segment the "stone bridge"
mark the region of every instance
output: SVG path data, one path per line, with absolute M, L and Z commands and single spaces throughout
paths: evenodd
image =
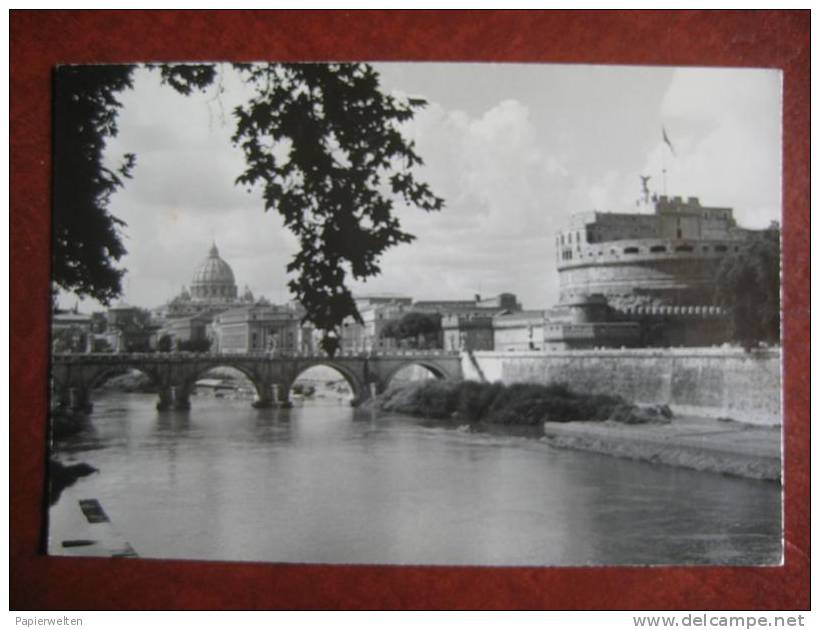
M 357 405 L 370 397 L 373 388 L 378 394 L 384 391 L 395 374 L 403 368 L 420 364 L 441 379 L 459 380 L 463 376 L 458 352 L 430 351 L 402 351 L 386 354 L 364 354 L 335 356 L 282 356 L 262 354 L 159 353 L 79 354 L 57 354 L 53 356 L 51 369 L 52 403 L 59 408 L 90 412 L 92 408 L 90 398 L 92 390 L 114 375 L 134 368 L 151 378 L 159 393 L 158 409 L 189 409 L 191 393 L 197 381 L 212 368 L 229 367 L 239 370 L 252 382 L 256 391 L 254 406 L 290 405 L 290 390 L 295 380 L 307 369 L 317 366 L 333 367 L 345 378 L 353 393 L 352 405 Z

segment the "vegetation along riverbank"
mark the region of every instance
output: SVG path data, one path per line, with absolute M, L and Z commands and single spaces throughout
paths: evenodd
M 619 457 L 757 479 L 776 481 L 780 479 L 780 427 L 756 426 L 736 421 L 675 415 L 667 405 L 639 406 L 618 396 L 592 395 L 575 392 L 564 384 L 545 385 L 529 383 L 515 384 L 435 381 L 429 380 L 392 389 L 372 401 L 380 410 L 477 425 L 537 426 L 543 429 L 544 440 L 556 447 L 590 451 Z
M 507 385 L 500 383 L 482 383 L 474 381 L 448 381 L 429 380 L 388 390 L 373 403 L 381 410 L 437 419 L 463 419 L 471 423 L 536 426 L 546 422 L 600 422 L 609 420 L 627 424 L 666 423 L 671 417 L 671 411 L 665 406 L 639 407 L 631 404 L 620 396 L 584 394 L 574 391 L 564 384 L 550 384 L 518 383 Z

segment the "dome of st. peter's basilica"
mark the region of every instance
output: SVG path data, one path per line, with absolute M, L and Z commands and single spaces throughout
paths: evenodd
M 193 275 L 190 288 L 191 300 L 198 301 L 235 300 L 237 296 L 237 288 L 233 272 L 229 264 L 220 257 L 217 247 L 213 244 L 206 259 L 198 265 Z

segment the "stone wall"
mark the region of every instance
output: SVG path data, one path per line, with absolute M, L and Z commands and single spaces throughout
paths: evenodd
M 488 381 L 545 383 L 562 382 L 581 392 L 618 394 L 635 403 L 668 403 L 676 413 L 730 418 L 755 424 L 776 425 L 781 423 L 781 365 L 779 349 L 757 351 L 749 353 L 733 348 L 699 348 L 693 349 L 586 350 L 555 352 L 473 352 L 474 361 L 466 354 L 462 354 L 462 369 L 466 379 L 481 380 L 481 374 Z

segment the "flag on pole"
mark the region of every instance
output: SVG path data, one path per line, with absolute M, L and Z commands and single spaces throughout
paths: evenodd
M 662 132 L 663 140 L 668 146 L 673 156 L 677 155 L 664 127 L 662 127 Z

